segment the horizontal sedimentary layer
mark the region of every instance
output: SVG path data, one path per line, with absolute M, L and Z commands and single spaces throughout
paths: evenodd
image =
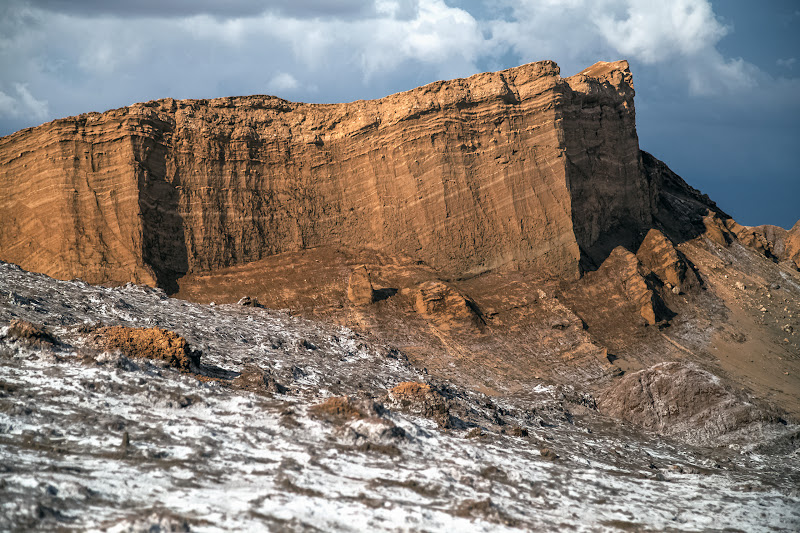
M 580 254 L 617 227 L 647 225 L 652 218 L 653 192 L 643 173 L 635 127 L 631 76 L 626 62 L 600 63 L 571 78 L 561 78 L 556 63 L 544 61 L 498 72 L 432 84 L 377 100 L 327 105 L 294 103 L 266 95 L 205 100 L 160 100 L 111 111 L 62 119 L 0 139 L 0 259 L 61 278 L 80 277 L 95 282 L 145 282 L 173 289 L 181 275 L 258 260 L 274 254 L 324 245 L 392 250 L 421 260 L 449 276 L 467 276 L 511 263 L 524 264 L 549 277 L 577 277 Z

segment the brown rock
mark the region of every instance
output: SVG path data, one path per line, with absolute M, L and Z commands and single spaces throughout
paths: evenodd
M 236 304 L 247 307 L 254 307 L 258 308 L 262 307 L 257 298 L 248 296 L 243 296 Z
M 558 459 L 559 457 L 552 449 L 544 447 L 539 450 L 542 458 L 550 461 L 554 461 Z
M 703 219 L 703 223 L 705 227 L 705 234 L 707 238 L 716 243 L 723 246 L 727 246 L 732 240 L 732 234 L 718 214 L 714 212 L 709 212 Z
M 679 256 L 672 243 L 658 229 L 651 229 L 637 251 L 636 256 L 645 268 L 651 271 L 664 282 L 679 287 L 685 278 L 686 265 Z
M 287 388 L 281 384 L 267 371 L 255 365 L 246 365 L 241 372 L 232 382 L 232 386 L 245 390 L 262 394 L 267 393 L 275 393 L 282 394 L 286 392 Z
M 692 287 L 697 284 L 696 276 L 685 260 L 675 248 L 672 242 L 660 231 L 654 228 L 650 230 L 637 251 L 636 256 L 646 271 L 650 271 L 666 285 L 671 286 L 673 292 L 677 294 L 684 288 Z
M 623 376 L 600 397 L 597 404 L 600 411 L 623 420 L 666 435 L 684 436 L 696 442 L 710 442 L 719 437 L 745 428 L 753 423 L 769 420 L 771 416 L 743 395 L 724 385 L 721 379 L 691 363 L 670 362 L 658 364 L 644 370 Z
M 640 271 L 640 265 L 638 257 L 623 247 L 616 247 L 597 272 L 602 276 L 605 276 L 622 284 L 623 289 L 627 297 L 636 304 L 640 314 L 649 325 L 655 325 L 657 321 L 655 304 L 654 300 L 655 296 Z
M 441 426 L 449 427 L 449 409 L 446 399 L 437 391 L 426 383 L 410 382 L 403 382 L 389 390 L 389 399 L 394 407 L 427 417 L 432 418 Z
M 653 193 L 643 176 L 635 127 L 631 76 L 626 62 L 600 63 L 571 78 L 561 78 L 556 63 L 544 61 L 502 71 L 435 83 L 378 100 L 329 105 L 292 103 L 269 95 L 204 100 L 159 100 L 110 111 L 62 119 L 0 138 L 0 258 L 61 279 L 79 277 L 91 282 L 158 284 L 173 293 L 181 276 L 254 261 L 271 255 L 324 245 L 392 250 L 419 259 L 449 277 L 478 273 L 505 265 L 528 265 L 545 277 L 578 278 L 580 249 L 592 246 L 602 234 L 621 225 L 649 225 Z
M 186 340 L 174 332 L 158 328 L 132 328 L 120 326 L 97 328 L 94 338 L 96 343 L 106 349 L 118 349 L 125 355 L 132 358 L 144 358 L 165 361 L 168 365 L 183 371 L 190 371 L 196 369 L 200 362 L 200 354 L 190 348 Z
M 415 297 L 414 308 L 418 314 L 441 327 L 466 326 L 476 326 L 481 322 L 481 318 L 474 303 L 449 284 L 439 281 L 428 281 L 418 285 Z
M 10 322 L 6 336 L 13 339 L 18 340 L 30 345 L 39 346 L 46 344 L 54 344 L 56 341 L 52 335 L 46 331 L 45 327 L 23 320 L 17 319 Z
M 368 400 L 352 398 L 346 397 L 331 397 L 319 404 L 314 405 L 309 408 L 309 413 L 313 416 L 334 423 L 343 423 L 349 421 L 379 416 L 382 409 L 380 405 Z
M 375 291 L 371 282 L 370 274 L 366 267 L 362 265 L 354 269 L 350 276 L 347 291 L 348 298 L 355 306 L 366 306 L 375 302 Z
M 779 262 L 787 262 L 795 268 L 800 270 L 800 220 L 789 230 L 771 225 L 748 227 L 735 224 L 733 231 L 742 244 L 750 247 Z

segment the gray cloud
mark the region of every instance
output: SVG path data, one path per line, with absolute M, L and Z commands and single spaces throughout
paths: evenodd
M 794 117 L 798 117 L 798 78 L 772 78 L 746 59 L 722 54 L 718 43 L 736 36 L 733 27 L 720 22 L 708 0 L 682 0 L 657 4 L 647 0 L 282 0 L 272 2 L 203 0 L 116 2 L 96 0 L 8 0 L 0 3 L 0 136 L 53 118 L 107 109 L 163 97 L 196 98 L 267 93 L 298 101 L 331 102 L 379 97 L 434 81 L 545 59 L 556 60 L 568 76 L 599 60 L 630 59 L 635 75 L 641 144 L 680 169 L 680 161 L 691 161 L 690 171 L 702 176 L 743 176 L 746 169 L 763 176 L 760 167 L 794 177 L 800 164 L 795 150 L 773 150 L 782 142 L 800 143 Z M 730 119 L 759 134 L 747 143 L 740 137 L 717 148 L 747 155 L 753 162 L 717 167 L 706 161 L 725 161 L 727 156 L 705 157 L 710 138 L 735 127 Z M 780 60 L 786 74 L 791 60 Z
M 350 19 L 358 17 L 376 16 L 377 12 L 374 0 L 273 0 L 269 1 L 257 0 L 141 0 L 120 2 L 104 0 L 28 0 L 26 5 L 46 11 L 82 17 L 110 17 L 177 18 L 206 15 L 224 19 L 252 17 L 268 13 L 300 18 L 337 17 Z M 416 0 L 405 0 L 401 6 L 400 12 L 407 16 L 412 16 Z

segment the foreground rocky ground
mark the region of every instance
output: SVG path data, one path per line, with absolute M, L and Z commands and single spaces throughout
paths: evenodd
M 88 530 L 101 531 L 338 530 L 510 531 L 521 530 L 667 530 L 790 531 L 800 529 L 800 462 L 798 428 L 778 414 L 752 406 L 710 374 L 686 364 L 624 376 L 664 394 L 658 376 L 702 381 L 700 388 L 730 408 L 694 433 L 676 432 L 676 441 L 628 426 L 601 413 L 594 398 L 580 390 L 543 381 L 512 394 L 491 397 L 431 377 L 408 361 L 402 352 L 347 329 L 296 318 L 285 313 L 238 305 L 200 305 L 166 297 L 162 291 L 134 285 L 113 289 L 55 280 L 0 262 L 0 530 Z M 661 412 L 655 400 L 652 406 L 662 424 L 687 424 L 671 409 Z M 670 433 L 654 423 L 650 430 Z

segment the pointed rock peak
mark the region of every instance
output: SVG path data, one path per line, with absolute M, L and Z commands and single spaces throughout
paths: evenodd
M 653 228 L 648 233 L 637 251 L 636 256 L 645 268 L 653 273 L 666 284 L 671 287 L 680 287 L 686 276 L 687 266 L 679 255 L 672 242 L 657 229 Z

